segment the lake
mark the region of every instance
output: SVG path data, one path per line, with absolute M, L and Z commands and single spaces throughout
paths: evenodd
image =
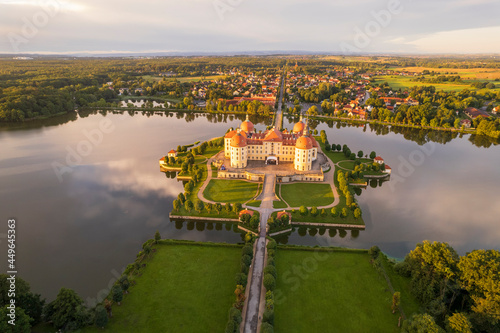
M 17 222 L 17 254 L 18 276 L 27 280 L 35 291 L 52 300 L 62 286 L 74 289 L 90 304 L 103 295 L 127 265 L 133 262 L 143 243 L 159 230 L 163 238 L 170 238 L 233 243 L 241 242 L 242 236 L 228 225 L 170 222 L 168 215 L 172 208 L 172 201 L 183 188 L 182 183 L 159 171 L 158 159 L 177 146 L 205 140 L 222 135 L 230 127 L 237 127 L 245 116 L 172 113 L 167 116 L 150 112 L 130 112 L 123 114 L 108 112 L 75 114 L 19 125 L 0 128 L 1 151 L 0 168 L 0 213 L 2 221 L 0 232 L 0 253 L 6 253 L 7 218 L 15 218 Z M 500 146 L 480 138 L 397 128 L 393 129 L 365 126 L 342 126 L 334 122 L 326 123 L 315 121 L 311 126 L 327 132 L 330 143 L 347 144 L 354 153 L 361 149 L 367 154 L 374 149 L 393 168 L 392 180 L 375 187 L 368 186 L 358 198 L 367 228 L 361 232 L 301 230 L 279 240 L 290 244 L 327 245 L 366 248 L 376 244 L 390 256 L 401 258 L 424 239 L 449 242 L 461 255 L 476 248 L 499 249 L 500 183 Z M 272 119 L 253 120 L 259 130 L 272 123 Z M 284 119 L 285 127 L 290 128 L 294 119 Z M 6 261 L 4 257 L 1 267 L 3 272 Z

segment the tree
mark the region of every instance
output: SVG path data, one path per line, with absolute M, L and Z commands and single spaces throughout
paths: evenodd
M 347 217 L 348 213 L 348 212 L 347 208 L 343 207 L 345 208 L 342 208 L 341 212 L 341 216 L 344 218 Z
M 29 317 L 21 307 L 16 307 L 15 318 L 15 326 L 13 326 L 8 322 L 12 319 L 7 315 L 11 312 L 7 307 L 6 305 L 0 309 L 0 332 L 4 332 L 9 333 L 7 332 L 18 333 L 31 333 L 31 324 L 33 320 L 31 317 Z
M 179 211 L 179 210 L 181 206 L 180 202 L 178 201 L 180 200 L 175 199 L 173 202 L 173 208 L 175 211 Z
M 304 216 L 308 214 L 308 210 L 307 207 L 303 206 L 300 206 L 299 211 L 300 214 Z
M 68 323 L 76 321 L 77 308 L 83 304 L 83 300 L 78 296 L 76 292 L 70 289 L 65 288 L 61 288 L 55 300 L 48 305 L 49 309 L 49 317 L 48 319 L 52 321 L 56 329 L 64 328 Z
M 189 164 L 187 162 L 183 162 L 181 165 L 181 170 L 184 174 L 185 173 L 188 171 Z
M 123 298 L 123 291 L 120 285 L 114 285 L 111 290 L 113 302 L 114 300 L 119 306 Z
M 266 290 L 270 290 L 273 291 L 275 287 L 276 283 L 275 278 L 270 274 L 265 274 L 264 277 L 263 283 Z
M 232 211 L 232 207 L 230 203 L 226 203 L 225 205 L 225 209 L 228 214 L 230 214 Z
M 362 150 L 358 151 L 357 156 L 359 157 L 357 158 L 362 158 L 364 154 Z
M 369 159 L 374 159 L 376 156 L 376 152 L 374 151 L 372 151 L 369 156 L 371 158 Z
M 400 303 L 400 292 L 396 292 L 393 294 L 392 303 L 392 307 L 391 305 L 392 313 L 394 314 L 398 308 Z
M 155 232 L 154 240 L 155 238 L 155 243 L 159 243 L 157 242 L 161 240 L 161 236 L 158 230 Z
M 219 215 L 220 213 L 221 212 L 223 208 L 221 204 L 220 203 L 216 203 L 215 206 L 215 208 L 218 213 Z
M 451 316 L 447 317 L 446 324 L 446 328 L 448 333 L 472 333 L 472 325 L 471 323 L 465 314 L 461 313 L 455 313 Z
M 127 275 L 123 275 L 120 279 L 119 282 L 122 289 L 127 295 L 128 292 L 128 288 L 129 290 L 130 284 Z
M 311 207 L 310 214 L 314 217 L 316 217 L 318 214 L 318 210 L 316 206 L 312 206 L 314 207 Z
M 356 208 L 354 211 L 354 215 L 355 219 L 359 219 L 361 216 L 361 210 L 360 208 Z
M 234 203 L 233 206 L 233 212 L 235 213 L 239 213 L 242 209 L 242 204 L 240 203 Z
M 484 318 L 495 326 L 500 320 L 500 252 L 495 250 L 475 250 L 462 257 L 461 256 L 458 266 L 460 273 L 460 281 L 463 288 L 469 292 L 473 302 L 472 310 Z
M 184 187 L 185 191 L 187 194 L 191 194 L 194 189 L 194 182 L 192 181 L 190 181 L 186 183 Z
M 314 116 L 318 115 L 318 110 L 317 106 L 314 105 L 312 106 L 307 110 L 306 114 L 310 116 Z
M 337 211 L 337 207 L 332 207 L 331 212 L 332 216 L 335 217 L 336 217 L 338 213 Z
M 188 212 L 192 212 L 191 211 L 193 208 L 193 204 L 191 200 L 186 200 L 185 203 L 185 208 Z
M 186 199 L 183 193 L 179 193 L 178 198 L 180 205 L 183 205 Z
M 195 206 L 196 211 L 199 213 L 201 213 L 202 212 L 204 208 L 204 204 L 201 200 L 197 200 Z
M 107 325 L 108 321 L 108 315 L 106 310 L 104 306 L 102 305 L 98 305 L 95 310 L 95 318 L 94 322 L 97 327 L 103 328 Z
M 402 333 L 440 333 L 441 331 L 439 327 L 435 322 L 433 318 L 428 314 L 414 314 L 411 319 L 405 321 L 403 325 Z

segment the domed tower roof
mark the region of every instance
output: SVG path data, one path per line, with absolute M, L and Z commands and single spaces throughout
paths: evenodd
M 296 140 L 296 148 L 299 149 L 312 149 L 313 147 L 313 143 L 310 137 L 308 136 L 302 136 Z
M 302 114 L 299 121 L 294 125 L 293 132 L 296 133 L 302 133 L 304 129 L 305 125 L 302 120 Z
M 249 118 L 247 114 L 246 119 L 241 125 L 241 129 L 249 133 L 255 132 L 254 131 L 254 125 L 253 123 L 249 121 Z
M 247 145 L 246 138 L 242 134 L 238 132 L 237 134 L 232 137 L 230 145 L 233 147 L 237 148 L 246 147 Z

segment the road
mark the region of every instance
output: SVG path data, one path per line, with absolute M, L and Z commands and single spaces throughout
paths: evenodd
M 273 205 L 276 177 L 274 174 L 266 174 L 264 180 L 263 191 L 260 197 L 262 201 L 260 207 L 256 209 L 260 214 L 260 231 L 258 240 L 256 242 L 255 251 L 252 264 L 252 274 L 249 287 L 249 294 L 247 299 L 245 320 L 243 330 L 244 333 L 256 333 L 262 319 L 259 315 L 259 309 L 262 287 L 263 272 L 265 259 L 266 233 L 267 221 L 270 215 L 274 210 Z M 279 101 L 275 119 L 275 125 L 277 129 L 281 130 L 282 118 L 282 102 L 283 98 L 285 73 L 283 73 Z

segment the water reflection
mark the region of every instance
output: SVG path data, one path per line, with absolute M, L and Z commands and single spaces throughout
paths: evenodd
M 246 115 L 206 114 L 187 112 L 85 111 L 25 124 L 4 125 L 0 130 L 2 149 L 0 164 L 0 219 L 15 217 L 19 220 L 19 261 L 23 263 L 23 277 L 29 281 L 34 291 L 53 298 L 61 286 L 76 289 L 83 297 L 92 296 L 113 278 L 112 270 L 119 271 L 134 259 L 142 244 L 158 230 L 164 238 L 236 243 L 242 241 L 242 233 L 233 230 L 234 224 L 169 221 L 168 215 L 172 208 L 172 201 L 182 189 L 182 183 L 176 181 L 174 173 L 159 173 L 158 159 L 171 149 L 197 140 L 207 140 L 225 133 L 229 127 L 237 127 Z M 447 241 L 461 254 L 476 248 L 499 248 L 500 230 L 498 224 L 500 193 L 498 189 L 500 154 L 498 143 L 487 138 L 448 132 L 437 132 L 399 127 L 345 124 L 329 120 L 325 123 L 318 121 L 310 123 L 315 129 L 326 131 L 330 142 L 348 145 L 352 150 L 375 151 L 393 168 L 393 176 L 400 174 L 401 161 L 408 158 L 411 151 L 434 144 L 434 152 L 401 181 L 385 181 L 371 180 L 365 188 L 356 189 L 357 199 L 362 209 L 367 230 L 355 230 L 297 227 L 293 233 L 275 237 L 282 244 L 292 244 L 368 248 L 375 244 L 394 257 L 402 257 L 423 239 Z M 67 145 L 74 147 L 85 138 L 81 131 L 94 129 L 105 116 L 113 122 L 115 130 L 104 137 L 102 142 L 59 182 L 51 165 L 53 161 L 65 161 Z M 272 123 L 272 119 L 250 116 L 259 131 Z M 298 118 L 285 119 L 284 127 L 290 129 Z M 1 242 L 0 252 L 6 253 L 6 242 Z M 0 228 L 0 234 L 6 234 L 4 223 Z

